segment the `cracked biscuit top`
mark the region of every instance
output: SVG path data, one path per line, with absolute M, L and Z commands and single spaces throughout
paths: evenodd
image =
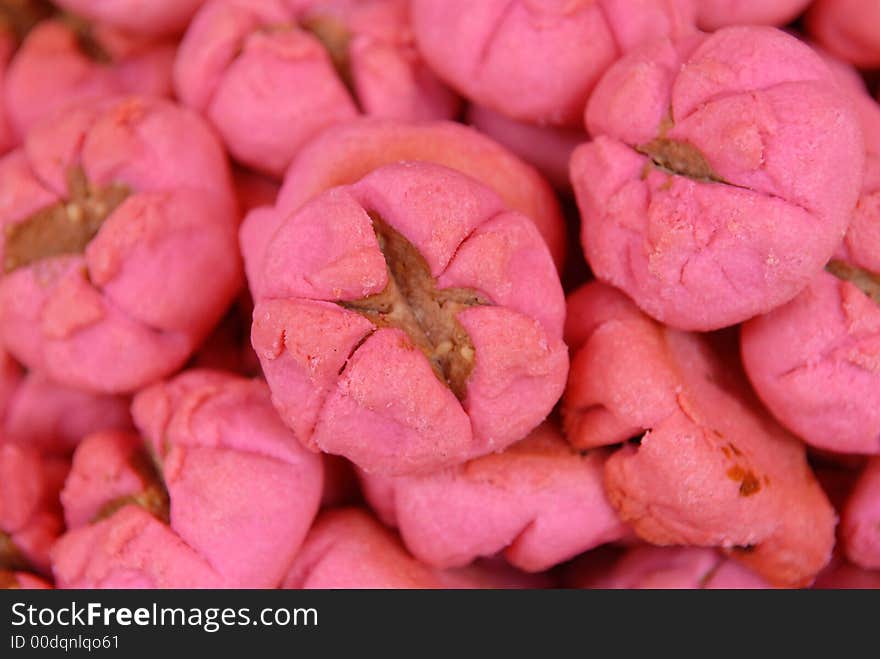
M 804 444 L 772 420 L 750 388 L 738 362 L 736 334 L 729 332 L 703 334 L 683 332 L 663 326 L 646 316 L 622 293 L 599 282 L 591 282 L 570 296 L 569 315 L 580 327 L 569 327 L 566 335 L 579 337 L 561 410 L 567 439 L 578 449 L 619 444 L 604 466 L 604 488 L 613 507 L 643 540 L 659 545 L 718 546 L 774 584 L 792 586 L 808 585 L 830 558 L 834 540 L 835 513 L 807 462 Z
M 0 326 L 0 342 L 18 361 L 64 385 L 97 392 L 129 393 L 179 368 L 221 316 L 241 283 L 241 268 L 235 249 L 236 211 L 228 165 L 218 141 L 199 117 L 165 100 L 143 96 L 111 96 L 72 106 L 29 132 L 23 146 L 0 159 L 0 307 L 4 311 Z
M 581 242 L 596 277 L 627 292 L 650 316 L 680 329 L 708 331 L 735 324 L 788 302 L 823 269 L 840 243 L 856 203 L 862 181 L 865 150 L 857 117 L 829 68 L 808 46 L 777 29 L 739 26 L 674 41 L 664 39 L 644 46 L 615 63 L 599 82 L 584 113 L 587 130 L 594 140 L 576 149 L 571 165 L 572 180 L 583 219 Z
M 457 463 L 508 446 L 540 423 L 558 399 L 567 369 L 567 354 L 561 339 L 564 305 L 561 287 L 548 249 L 531 219 L 506 209 L 498 195 L 475 180 L 453 170 L 423 162 L 404 162 L 376 169 L 356 183 L 330 189 L 292 213 L 283 216 L 266 249 L 253 290 L 257 291 L 252 339 L 279 410 L 305 445 L 349 458 L 368 472 L 409 473 Z

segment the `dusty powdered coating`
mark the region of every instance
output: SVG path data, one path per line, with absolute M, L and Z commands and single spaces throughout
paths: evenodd
M 454 171 L 427 163 L 400 163 L 379 168 L 355 184 L 329 189 L 284 218 L 269 240 L 252 284 L 256 299 L 252 339 L 279 411 L 306 446 L 347 457 L 366 471 L 389 474 L 431 470 L 505 447 L 541 422 L 558 398 L 567 359 L 561 336 L 563 306 L 559 281 L 548 251 L 530 220 L 506 210 L 499 197 L 476 181 Z
M 643 310 L 664 323 L 686 330 L 709 330 L 735 324 L 788 302 L 818 274 L 838 247 L 858 198 L 863 173 L 864 147 L 858 119 L 828 68 L 806 45 L 777 29 L 756 27 L 733 27 L 679 41 L 659 40 L 627 55 L 609 69 L 598 84 L 584 115 L 593 141 L 577 149 L 572 159 L 572 179 L 582 217 L 581 243 L 596 277 L 627 292 Z
M 614 508 L 639 536 L 656 545 L 678 544 L 721 547 L 776 585 L 807 585 L 828 561 L 834 542 L 835 513 L 807 464 L 804 445 L 773 422 L 752 394 L 737 362 L 735 336 L 690 334 L 666 328 L 647 317 L 620 292 L 600 283 L 589 284 L 570 297 L 568 316 L 582 327 L 567 326 L 566 335 L 577 346 L 562 409 L 567 437 L 576 447 L 585 448 L 626 442 L 605 463 L 605 489 Z
M 0 160 L 0 204 L 6 209 L 0 221 L 0 253 L 6 272 L 0 280 L 0 339 L 17 360 L 63 384 L 104 392 L 130 392 L 180 367 L 222 314 L 240 287 L 241 273 L 235 242 L 236 207 L 225 156 L 208 127 L 194 114 L 157 98 L 113 97 L 72 108 L 31 131 L 24 146 Z
M 742 355 L 750 379 L 756 391 L 774 415 L 786 426 L 811 445 L 838 452 L 871 454 L 880 452 L 880 362 L 875 334 L 880 326 L 880 287 L 877 274 L 880 269 L 880 107 L 867 93 L 862 79 L 852 67 L 824 53 L 824 58 L 857 111 L 865 139 L 866 155 L 863 184 L 844 239 L 832 258 L 804 291 L 791 302 L 745 324 L 742 333 Z

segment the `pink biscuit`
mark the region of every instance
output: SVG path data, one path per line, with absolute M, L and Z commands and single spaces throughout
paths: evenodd
M 302 449 L 272 409 L 266 384 L 218 372 L 192 371 L 144 390 L 135 397 L 133 414 L 147 446 L 134 434 L 101 432 L 86 439 L 75 454 L 73 467 L 62 494 L 69 532 L 61 538 L 52 553 L 53 570 L 60 587 L 275 587 L 280 583 L 317 512 L 321 496 L 322 472 L 320 460 Z
M 864 146 L 858 120 L 827 66 L 807 46 L 781 31 L 767 27 L 733 27 L 678 42 L 658 41 L 633 52 L 610 68 L 595 90 L 586 111 L 587 128 L 594 140 L 575 151 L 570 171 L 583 221 L 580 239 L 596 277 L 627 292 L 645 312 L 677 329 L 709 330 L 732 325 L 786 303 L 806 287 L 839 246 L 863 182 Z
M 0 447 L 0 570 L 25 570 L 49 574 L 49 551 L 62 531 L 63 525 L 58 496 L 69 466 L 64 459 L 44 457 L 32 448 L 3 443 Z
M 67 106 L 93 98 L 128 93 L 167 96 L 171 93 L 171 70 L 175 47 L 170 43 L 146 43 L 99 26 L 78 30 L 61 20 L 46 20 L 31 31 L 17 52 L 8 69 L 4 89 L 4 105 L 17 142 L 21 142 L 32 127 Z
M 559 191 L 570 191 L 569 162 L 572 153 L 576 147 L 587 139 L 585 133 L 579 129 L 545 126 L 517 121 L 482 106 L 473 105 L 468 109 L 467 121 L 477 129 L 494 139 L 540 171 Z
M 491 556 L 501 551 L 511 565 L 530 572 L 542 571 L 601 544 L 622 538 L 628 532 L 606 500 L 602 486 L 602 477 L 607 451 L 597 450 L 585 455 L 571 449 L 552 425 L 547 422 L 520 442 L 497 454 L 485 456 L 456 467 L 426 475 L 385 479 L 363 475 L 365 495 L 383 521 L 399 528 L 406 546 L 416 558 L 430 565 L 443 568 L 467 565 L 476 558 Z
M 702 30 L 713 31 L 726 26 L 749 24 L 754 25 L 762 25 L 783 26 L 795 19 L 799 14 L 805 10 L 812 0 L 695 0 L 697 12 L 697 24 Z
M 453 118 L 459 102 L 423 64 L 410 35 L 407 0 L 237 0 L 212 0 L 196 15 L 180 47 L 174 70 L 176 92 L 182 102 L 204 114 L 216 127 L 235 159 L 251 167 L 280 178 L 295 154 L 309 138 L 327 126 L 362 115 L 413 120 Z
M 542 124 L 575 126 L 592 88 L 605 69 L 623 53 L 644 41 L 667 36 L 676 37 L 694 30 L 692 0 L 486 0 L 476 3 L 466 0 L 413 0 L 413 28 L 420 48 L 429 64 L 448 82 L 471 100 L 515 119 Z
M 605 468 L 605 489 L 613 507 L 643 540 L 660 545 L 681 544 L 723 548 L 763 577 L 777 585 L 807 585 L 829 559 L 834 542 L 835 513 L 807 463 L 804 446 L 772 421 L 752 395 L 737 363 L 735 336 L 689 334 L 663 327 L 638 311 L 622 294 L 602 284 L 593 282 L 577 294 L 577 314 L 587 331 L 574 357 L 562 410 L 569 440 L 579 449 L 612 444 L 639 437 L 638 446 L 628 442 L 608 459 Z
M 805 21 L 806 29 L 810 36 L 832 53 L 862 68 L 872 68 L 880 66 L 880 34 L 876 28 L 880 21 L 880 4 L 869 0 L 816 0 L 811 6 Z
M 880 453 L 880 342 L 876 336 L 880 326 L 880 107 L 868 95 L 859 77 L 839 63 L 830 61 L 857 108 L 866 138 L 867 155 L 863 188 L 843 243 L 826 269 L 814 279 L 807 289 L 789 303 L 744 324 L 742 332 L 742 356 L 750 379 L 760 397 L 782 423 L 812 445 L 834 451 L 873 454 Z
M 96 102 L 65 113 L 31 131 L 23 147 L 0 160 L 0 222 L 3 226 L 0 250 L 5 273 L 0 280 L 0 338 L 8 351 L 29 368 L 43 372 L 60 383 L 91 390 L 116 393 L 132 391 L 178 369 L 221 316 L 242 283 L 235 242 L 235 204 L 224 154 L 207 126 L 195 115 L 160 99 L 133 97 Z
M 379 168 L 353 185 L 331 188 L 288 217 L 270 239 L 256 287 L 252 340 L 279 411 L 306 447 L 345 456 L 367 472 L 396 475 L 450 466 L 505 447 L 524 436 L 544 419 L 560 396 L 567 370 L 568 353 L 561 339 L 564 310 L 562 291 L 550 254 L 529 218 L 507 210 L 499 197 L 480 183 L 455 171 L 434 164 L 404 162 Z
M 52 0 L 59 6 L 85 18 L 103 23 L 133 34 L 151 37 L 173 36 L 182 32 L 186 27 L 193 15 L 206 0 Z
M 305 145 L 287 172 L 275 209 L 263 208 L 253 211 L 246 217 L 241 230 L 241 244 L 251 291 L 258 296 L 260 283 L 257 271 L 270 238 L 288 215 L 319 194 L 333 187 L 354 183 L 379 167 L 405 160 L 429 161 L 455 169 L 478 180 L 494 190 L 510 208 L 532 219 L 548 246 L 557 266 L 561 269 L 565 254 L 565 225 L 558 202 L 552 189 L 535 170 L 504 148 L 473 129 L 455 123 L 442 121 L 419 123 L 363 118 L 329 128 Z
M 409 555 L 398 538 L 375 520 L 365 511 L 353 507 L 325 512 L 317 519 L 281 587 L 292 589 L 415 589 L 530 588 L 546 586 L 545 580 L 498 566 L 489 567 L 476 565 L 454 570 L 441 570 L 424 565 Z
M 26 375 L 10 397 L 6 411 L 0 402 L 0 444 L 8 442 L 28 446 L 48 455 L 69 455 L 84 436 L 103 430 L 130 428 L 132 424 L 129 412 L 129 399 L 119 396 L 101 395 L 55 383 L 39 373 L 31 372 Z
M 600 589 L 762 589 L 773 587 L 750 570 L 727 558 L 717 550 L 695 547 L 671 547 L 639 546 L 629 550 L 601 575 L 590 574 L 590 578 L 574 582 L 572 587 Z
M 842 544 L 847 557 L 852 563 L 867 569 L 880 569 L 880 458 L 873 457 L 859 478 L 843 510 L 841 525 Z

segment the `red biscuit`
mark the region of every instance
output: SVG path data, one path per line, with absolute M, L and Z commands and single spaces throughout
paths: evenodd
M 567 331 L 583 341 L 574 356 L 562 411 L 569 440 L 578 448 L 602 446 L 640 437 L 637 444 L 627 443 L 609 458 L 605 467 L 605 486 L 611 504 L 641 538 L 658 545 L 681 544 L 723 548 L 766 579 L 778 585 L 802 586 L 810 582 L 831 557 L 836 515 L 808 465 L 803 444 L 773 422 L 750 391 L 737 361 L 735 337 L 686 333 L 666 328 L 641 313 L 624 295 L 602 284 L 592 283 L 572 297 L 570 317 L 581 319 L 582 332 Z

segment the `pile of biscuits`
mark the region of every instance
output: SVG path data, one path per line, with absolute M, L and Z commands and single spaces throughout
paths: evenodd
M 657 588 L 880 587 L 880 103 L 880 4 L 866 0 L 331 0 L 1 0 L 0 19 L 0 586 L 30 588 Z

